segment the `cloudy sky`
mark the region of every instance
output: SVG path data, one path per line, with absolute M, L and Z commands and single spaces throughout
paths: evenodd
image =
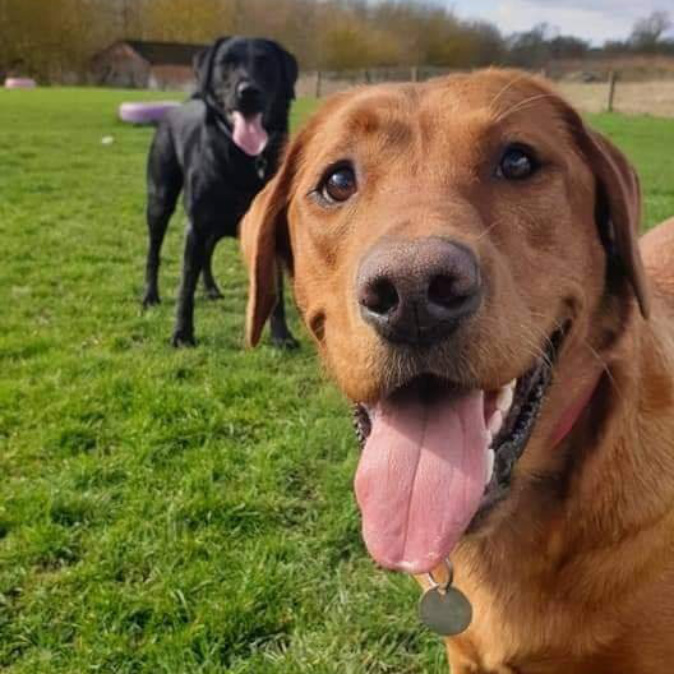
M 537 23 L 546 22 L 565 34 L 572 34 L 590 40 L 596 44 L 601 44 L 608 39 L 623 39 L 628 36 L 635 20 L 648 15 L 654 10 L 670 10 L 670 14 L 674 20 L 674 3 L 670 0 L 469 0 L 441 0 L 461 18 L 477 18 L 489 20 L 494 23 L 505 33 L 527 30 Z

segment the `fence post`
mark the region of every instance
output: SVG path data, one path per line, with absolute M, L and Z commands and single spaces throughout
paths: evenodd
M 412 82 L 417 82 L 418 80 L 418 67 L 416 66 L 412 66 L 411 68 L 410 77 Z
M 316 99 L 321 97 L 321 83 L 322 75 L 320 70 L 317 70 L 316 73 L 315 95 Z
M 613 112 L 616 81 L 616 75 L 615 71 L 611 70 L 609 74 L 609 87 L 608 91 L 607 112 Z

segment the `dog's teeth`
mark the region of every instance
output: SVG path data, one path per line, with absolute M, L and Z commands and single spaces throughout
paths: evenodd
M 495 457 L 495 453 L 493 449 L 488 449 L 486 455 L 485 483 L 485 484 L 489 484 L 493 475 L 494 469 Z
M 493 438 L 496 436 L 500 430 L 503 422 L 503 414 L 498 408 L 492 415 L 488 423 L 488 430 L 491 434 Z
M 514 380 L 500 389 L 496 401 L 496 407 L 502 414 L 505 417 L 509 411 L 513 401 L 514 395 L 514 390 L 516 381 Z

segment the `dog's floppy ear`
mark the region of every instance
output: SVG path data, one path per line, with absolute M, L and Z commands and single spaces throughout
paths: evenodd
M 209 57 L 212 47 L 205 47 L 196 53 L 192 60 L 193 69 L 197 82 L 198 89 L 202 87 L 206 68 L 206 62 Z
M 298 149 L 291 147 L 276 175 L 258 195 L 242 221 L 240 228 L 240 241 L 244 260 L 248 269 L 249 286 L 246 317 L 245 340 L 247 346 L 254 347 L 259 341 L 263 328 L 277 301 L 277 265 L 284 263 L 292 275 L 293 264 L 291 246 L 288 232 L 287 211 L 294 172 L 294 162 Z
M 203 49 L 196 54 L 193 59 L 193 66 L 196 77 L 197 85 L 197 91 L 200 95 L 205 96 L 209 89 L 214 60 L 217 53 L 221 45 L 230 39 L 229 37 L 220 37 L 212 45 Z
M 595 214 L 602 243 L 607 252 L 609 274 L 621 276 L 628 282 L 637 300 L 642 316 L 647 319 L 649 313 L 649 301 L 645 271 L 638 244 L 641 221 L 641 194 L 637 174 L 621 151 L 607 139 L 597 132 L 588 129 L 577 113 L 570 109 L 571 125 L 579 145 L 597 181 Z
M 299 71 L 297 60 L 291 53 L 274 41 L 268 39 L 268 42 L 276 52 L 279 58 L 281 66 L 284 88 L 285 97 L 290 100 L 295 99 L 295 85 L 298 79 Z
M 283 60 L 283 70 L 286 87 L 287 96 L 290 100 L 295 99 L 295 85 L 297 81 L 299 73 L 298 65 L 297 61 L 293 55 L 284 49 L 281 49 Z
M 292 278 L 295 269 L 292 233 L 292 223 L 288 219 L 288 213 L 298 175 L 307 157 L 310 143 L 318 133 L 324 120 L 329 118 L 350 94 L 338 92 L 329 98 L 290 142 L 285 151 L 279 168 L 274 177 L 258 195 L 242 221 L 239 232 L 242 251 L 249 275 L 249 290 L 246 317 L 246 346 L 257 346 L 265 323 L 277 301 L 276 272 L 278 264 L 284 264 Z
M 608 140 L 596 132 L 588 132 L 588 154 L 598 181 L 596 215 L 602 238 L 610 259 L 617 269 L 618 273 L 624 274 L 636 297 L 642 316 L 647 319 L 649 313 L 649 301 L 645 271 L 639 248 L 638 240 L 641 224 L 641 194 L 638 176 L 623 154 Z

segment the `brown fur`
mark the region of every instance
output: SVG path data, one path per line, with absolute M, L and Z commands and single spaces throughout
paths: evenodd
M 586 128 L 575 111 L 541 80 L 513 71 L 490 70 L 418 84 L 365 88 L 332 98 L 296 137 L 276 178 L 257 199 L 243 224 L 242 241 L 251 276 L 247 339 L 253 345 L 273 304 L 274 255 L 281 252 L 292 271 L 296 302 L 328 367 L 347 397 L 372 402 L 420 371 L 436 372 L 466 386 L 494 390 L 528 369 L 555 328 L 564 321 L 572 320 L 541 415 L 515 473 L 510 495 L 454 550 L 455 582 L 474 604 L 472 628 L 446 643 L 453 674 L 666 674 L 674 668 L 674 219 L 637 241 L 640 210 L 638 181 L 623 155 L 605 139 Z M 391 235 L 407 238 L 436 235 L 459 241 L 475 251 L 487 290 L 479 312 L 453 335 L 424 355 L 390 347 L 361 319 L 355 299 L 354 280 L 359 262 L 376 241 Z M 329 165 L 346 157 L 357 166 L 359 191 L 340 207 L 324 208 L 309 196 Z M 543 167 L 532 179 L 515 184 L 494 179 L 493 170 L 504 144 L 516 140 L 536 148 Z M 550 439 L 563 414 L 598 376 L 600 384 L 568 436 L 553 449 Z

